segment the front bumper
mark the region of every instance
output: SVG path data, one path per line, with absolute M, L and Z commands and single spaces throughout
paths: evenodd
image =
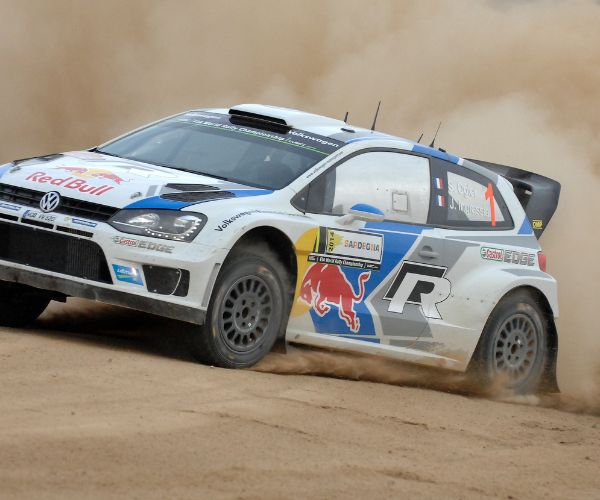
M 101 302 L 130 308 L 170 318 L 197 324 L 203 324 L 205 319 L 205 311 L 193 307 L 171 303 L 145 296 L 135 295 L 118 290 L 113 290 L 60 277 L 43 274 L 39 272 L 27 269 L 21 269 L 0 265 L 0 280 L 5 281 L 19 283 L 45 290 L 57 292 L 70 296 L 100 301 Z
M 85 220 L 56 213 L 45 215 L 25 207 L 12 204 L 8 207 L 0 205 L 0 280 L 26 284 L 37 288 L 126 307 L 197 324 L 203 324 L 213 284 L 227 252 L 223 249 L 193 242 L 187 243 L 126 235 L 104 222 Z

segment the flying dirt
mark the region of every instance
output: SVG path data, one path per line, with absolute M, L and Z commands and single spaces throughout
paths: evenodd
M 591 0 L 420 2 L 362 1 L 248 2 L 216 3 L 108 0 L 94 5 L 61 0 L 1 1 L 0 59 L 4 70 L 0 85 L 0 162 L 97 145 L 138 124 L 187 109 L 247 102 L 264 102 L 342 118 L 348 110 L 350 122 L 370 127 L 378 100 L 382 100 L 377 129 L 429 143 L 439 122 L 443 122 L 435 144 L 461 156 L 517 166 L 558 180 L 563 186 L 557 212 L 540 242 L 558 281 L 560 302 L 558 379 L 562 395 L 524 398 L 474 394 L 457 374 L 437 375 L 378 360 L 307 350 L 271 354 L 255 371 L 228 371 L 192 364 L 181 347 L 178 323 L 77 301 L 54 305 L 31 331 L 0 331 L 0 465 L 0 497 L 162 497 L 197 497 L 200 492 L 213 497 L 390 496 L 401 493 L 431 497 L 593 498 L 599 494 L 600 335 L 595 318 L 600 288 L 600 270 L 593 260 L 599 242 L 594 204 L 600 189 L 600 4 Z

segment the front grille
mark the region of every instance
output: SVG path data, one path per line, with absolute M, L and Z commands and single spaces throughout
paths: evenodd
M 0 222 L 0 259 L 85 279 L 107 283 L 112 282 L 106 259 L 102 250 L 97 244 L 91 241 L 69 236 L 8 223 Z
M 18 221 L 19 217 L 7 214 L 1 214 L 0 212 L 0 218 L 2 219 L 14 221 Z
M 49 229 L 53 229 L 53 225 L 48 223 L 43 222 L 32 219 L 24 219 L 23 218 L 22 223 L 30 225 L 44 228 Z
M 85 218 L 93 220 L 105 222 L 120 209 L 116 208 L 66 197 L 61 197 L 61 202 L 56 212 L 63 214 Z M 0 184 L 0 200 L 32 207 L 39 208 L 39 203 L 45 192 L 28 189 L 4 184 Z
M 93 233 L 76 229 L 68 227 L 62 226 L 56 226 L 56 230 L 59 231 L 63 232 L 77 235 L 82 236 L 87 238 L 91 238 L 95 235 Z

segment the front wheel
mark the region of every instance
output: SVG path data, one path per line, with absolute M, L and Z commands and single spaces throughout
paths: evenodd
M 547 321 L 539 306 L 530 294 L 522 289 L 504 298 L 496 307 L 490 316 L 483 332 L 481 340 L 474 357 L 474 365 L 482 382 L 488 387 L 499 386 L 520 393 L 536 393 L 543 378 L 548 358 L 548 328 Z
M 191 333 L 192 352 L 201 363 L 230 368 L 245 368 L 256 364 L 270 351 L 278 337 L 284 331 L 287 321 L 290 307 L 289 278 L 286 269 L 267 246 L 249 246 L 233 251 L 226 261 L 215 285 L 207 313 L 206 323 L 200 328 L 195 328 Z
M 32 322 L 40 316 L 51 300 L 49 294 L 35 288 L 16 283 L 0 282 L 0 326 L 15 327 L 22 327 Z

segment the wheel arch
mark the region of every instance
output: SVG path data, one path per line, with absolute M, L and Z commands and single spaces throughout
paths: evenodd
M 251 229 L 239 237 L 231 247 L 228 257 L 238 248 L 243 245 L 248 245 L 264 243 L 272 250 L 274 251 L 289 272 L 294 284 L 297 277 L 297 262 L 295 248 L 289 237 L 281 230 L 271 226 L 259 226 Z
M 489 321 L 497 307 L 507 298 L 517 293 L 524 292 L 528 293 L 541 309 L 548 329 L 548 336 L 547 340 L 548 348 L 548 357 L 544 371 L 543 378 L 539 388 L 540 392 L 559 392 L 556 372 L 556 368 L 558 347 L 558 333 L 555 321 L 555 314 L 550 301 L 544 292 L 540 289 L 530 284 L 521 284 L 505 292 L 498 301 L 488 316 L 473 355 L 470 361 L 468 371 L 478 357 L 474 354 L 478 352 L 483 341 L 483 337 Z
M 288 273 L 290 289 L 289 298 L 289 308 L 291 309 L 294 294 L 296 287 L 298 271 L 296 253 L 295 247 L 290 238 L 281 230 L 272 226 L 267 226 L 263 225 L 252 228 L 238 238 L 232 246 L 228 254 L 226 259 L 235 254 L 235 250 L 247 245 L 258 245 L 265 244 L 276 254 Z M 285 336 L 285 327 L 280 335 L 280 337 Z
M 540 389 L 541 392 L 559 392 L 556 370 L 558 347 L 558 333 L 556 325 L 554 311 L 549 300 L 542 290 L 530 285 L 518 287 L 508 293 L 513 293 L 518 290 L 524 290 L 532 296 L 542 311 L 548 328 L 548 336 L 547 340 L 548 346 L 548 359 L 544 370 L 544 374 Z

